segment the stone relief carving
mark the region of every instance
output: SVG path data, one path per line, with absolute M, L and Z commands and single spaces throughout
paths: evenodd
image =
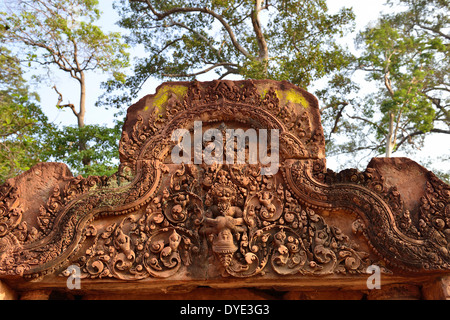
M 172 276 L 182 268 L 188 267 L 195 261 L 215 261 L 223 276 L 246 277 L 273 272 L 278 275 L 301 274 L 364 273 L 370 262 L 367 253 L 358 251 L 357 244 L 349 241 L 349 237 L 336 227 L 330 226 L 310 208 L 301 206 L 283 186 L 280 177 L 269 177 L 261 179 L 255 184 L 244 183 L 251 177 L 236 179 L 233 166 L 214 166 L 201 169 L 183 165 L 170 176 L 170 185 L 151 201 L 140 215 L 125 217 L 119 224 L 114 223 L 101 230 L 89 233 L 95 240 L 78 262 L 82 269 L 84 277 L 116 277 L 122 279 L 139 279 L 151 276 L 163 278 Z M 209 181 L 206 185 L 200 186 L 198 181 Z M 210 180 L 204 179 L 202 175 L 210 175 Z M 191 172 L 199 173 L 196 179 Z
M 364 173 L 351 169 L 336 174 L 325 168 L 324 141 L 317 101 L 312 95 L 286 82 L 250 81 L 187 82 L 164 84 L 155 95 L 146 97 L 129 109 L 120 144 L 120 168 L 112 177 L 73 177 L 66 172 L 50 182 L 36 172 L 55 169 L 58 164 L 42 164 L 0 186 L 0 277 L 19 276 L 33 278 L 53 273 L 66 274 L 65 269 L 71 264 L 78 264 L 85 278 L 114 278 L 126 280 L 154 278 L 210 279 L 220 277 L 294 277 L 306 275 L 361 274 L 373 263 L 404 272 L 445 272 L 449 270 L 450 188 L 431 173 L 409 160 L 374 159 Z M 170 153 L 175 144 L 171 139 L 171 132 L 179 127 L 193 131 L 193 121 L 203 121 L 205 127 L 275 129 L 280 131 L 280 170 L 275 175 L 261 175 L 262 164 L 175 164 L 170 161 Z M 25 181 L 34 181 L 43 196 L 32 201 L 23 196 Z M 402 193 L 405 177 L 417 179 L 419 188 L 411 194 Z M 402 164 L 403 170 L 393 170 Z

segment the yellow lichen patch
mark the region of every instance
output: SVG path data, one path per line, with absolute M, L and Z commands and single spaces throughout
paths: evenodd
M 305 108 L 309 108 L 309 104 L 305 97 L 302 94 L 302 93 L 294 89 L 289 89 L 291 90 L 275 90 L 275 92 L 280 101 L 286 103 L 290 102 L 295 104 L 299 104 Z M 270 89 L 264 89 L 261 93 L 261 98 L 264 99 L 264 98 L 269 90 Z
M 155 109 L 157 109 L 161 112 L 165 111 L 165 105 L 170 96 L 170 92 L 174 94 L 181 99 L 187 91 L 188 87 L 183 85 L 168 85 L 159 89 L 154 98 L 153 99 L 153 104 L 155 107 Z
M 264 98 L 269 90 L 268 89 L 264 89 L 261 94 L 261 99 L 265 99 Z
M 294 89 L 289 89 L 291 90 L 281 91 L 277 90 L 277 96 L 286 102 L 291 102 L 295 104 L 299 104 L 303 106 L 304 108 L 308 108 L 309 106 L 308 102 L 302 94 L 298 91 Z

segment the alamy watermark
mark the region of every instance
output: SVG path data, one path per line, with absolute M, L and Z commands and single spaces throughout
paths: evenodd
M 223 131 L 215 128 L 209 129 L 203 132 L 201 121 L 194 121 L 193 144 L 193 160 L 194 164 L 199 164 L 206 163 L 207 165 L 218 164 L 223 164 L 225 159 L 225 164 L 255 164 L 259 163 L 265 167 L 261 167 L 261 175 L 273 175 L 277 173 L 279 168 L 279 129 L 270 129 L 270 151 L 268 145 L 269 133 L 267 129 L 261 129 L 257 130 L 250 128 L 245 131 L 242 129 L 225 129 L 225 144 L 224 139 Z M 192 138 L 189 130 L 185 129 L 177 129 L 172 132 L 171 140 L 178 143 L 172 150 L 171 157 L 173 163 L 178 164 L 183 163 L 188 164 L 192 163 Z M 248 147 L 248 158 L 246 155 L 247 145 Z
M 76 289 L 81 289 L 81 271 L 79 266 L 75 265 L 71 265 L 65 270 L 65 274 L 69 276 L 68 277 L 66 281 L 66 284 L 67 288 L 71 290 Z
M 371 274 L 368 278 L 366 282 L 367 288 L 370 290 L 377 289 L 381 289 L 381 270 L 379 266 L 375 265 L 370 265 L 366 270 L 367 274 Z

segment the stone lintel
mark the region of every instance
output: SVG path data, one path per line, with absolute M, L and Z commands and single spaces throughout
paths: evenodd
M 282 291 L 286 299 L 331 297 L 330 292 L 336 291 L 349 298 L 365 297 L 374 299 L 447 297 L 445 280 L 450 271 L 450 187 L 425 168 L 407 158 L 373 158 L 364 171 L 349 169 L 336 173 L 326 168 L 325 142 L 317 99 L 309 93 L 287 82 L 259 80 L 239 81 L 183 82 L 166 83 L 128 109 L 119 146 L 120 164 L 117 173 L 109 177 L 74 177 L 66 165 L 58 163 L 41 163 L 0 186 L 0 276 L 22 297 L 48 297 L 53 290 L 94 297 L 100 291 L 110 294 L 129 293 L 137 289 L 150 295 L 166 289 L 166 294 L 177 295 L 176 289 L 195 291 L 201 296 L 207 293 L 201 286 L 219 290 L 237 290 L 245 296 L 253 289 Z M 229 132 L 254 136 L 259 148 L 249 143 L 243 155 L 244 163 L 237 163 L 241 149 L 227 136 Z M 214 162 L 205 161 L 213 139 L 206 134 L 214 132 L 214 141 L 232 153 L 231 164 L 224 151 Z M 372 276 L 381 278 L 381 291 L 368 291 L 367 279 Z M 70 291 L 69 284 L 78 280 L 82 283 L 80 291 Z M 174 160 L 174 150 L 183 151 L 183 163 Z M 173 139 L 173 133 L 183 129 L 183 138 Z M 181 146 L 184 140 L 194 143 L 187 150 Z M 269 154 L 278 156 L 276 161 L 267 162 Z M 263 144 L 267 155 L 260 152 Z

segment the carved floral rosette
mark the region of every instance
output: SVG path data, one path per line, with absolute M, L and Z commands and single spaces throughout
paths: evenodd
M 0 187 L 0 277 L 24 276 L 32 278 L 52 274 L 68 275 L 67 266 L 77 264 L 84 278 L 114 278 L 128 280 L 159 278 L 202 280 L 225 277 L 265 277 L 269 278 L 335 274 L 348 275 L 365 273 L 370 264 L 380 264 L 385 272 L 445 272 L 449 269 L 450 205 L 450 188 L 431 173 L 408 159 L 373 159 L 364 173 L 351 169 L 337 174 L 325 168 L 324 141 L 317 101 L 312 95 L 286 82 L 248 81 L 181 82 L 164 84 L 152 95 L 148 96 L 129 108 L 119 148 L 120 164 L 118 172 L 110 177 L 73 177 L 63 164 L 40 164 Z M 261 175 L 263 164 L 189 163 L 176 164 L 171 161 L 171 152 L 176 144 L 171 138 L 175 129 L 187 129 L 193 134 L 195 121 L 202 121 L 204 129 L 279 129 L 279 171 L 272 175 Z M 29 194 L 25 193 L 27 181 L 36 187 Z M 416 186 L 407 193 L 411 178 Z

